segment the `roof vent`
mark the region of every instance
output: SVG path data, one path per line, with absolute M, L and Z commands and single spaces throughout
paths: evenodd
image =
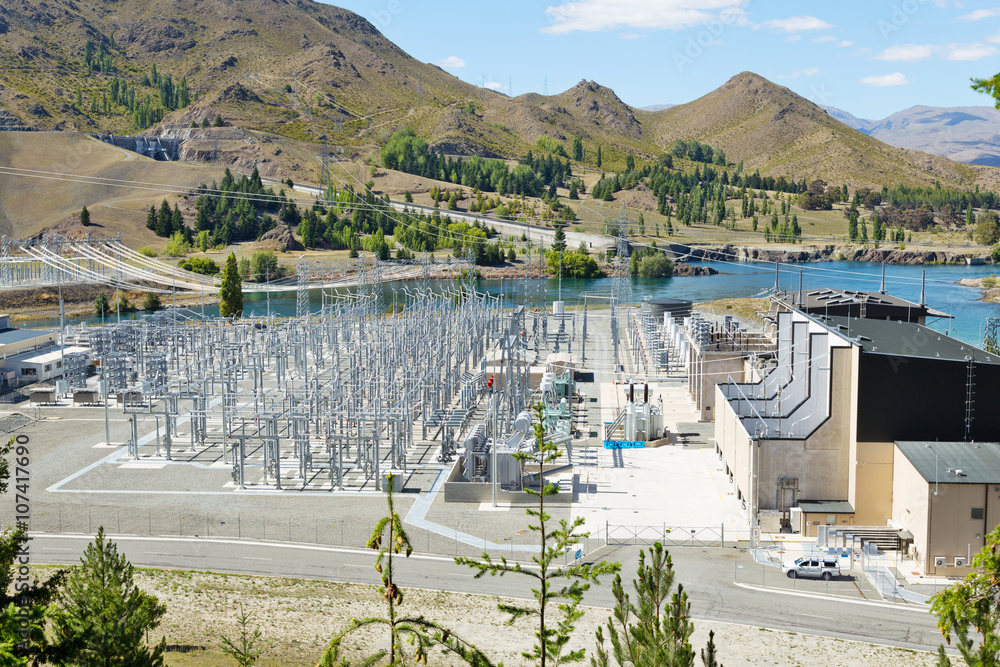
M 955 473 L 957 476 L 965 476 L 965 474 L 963 470 L 961 469 L 957 469 L 956 468 Z

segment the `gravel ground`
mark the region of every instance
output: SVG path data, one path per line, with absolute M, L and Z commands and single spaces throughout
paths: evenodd
M 233 664 L 219 649 L 221 635 L 236 635 L 235 614 L 241 604 L 256 614 L 268 652 L 260 667 L 293 667 L 315 665 L 331 636 L 353 619 L 386 612 L 379 592 L 372 586 L 262 577 L 142 570 L 137 573 L 138 584 L 167 605 L 167 616 L 150 637 L 166 636 L 168 644 L 176 648 L 168 653 L 167 665 L 212 667 Z M 715 631 L 720 661 L 731 667 L 746 665 L 910 667 L 935 664 L 933 655 L 895 648 L 708 621 L 696 621 L 692 644 L 698 650 L 706 644 L 709 630 Z M 500 598 L 407 589 L 401 611 L 441 622 L 461 637 L 469 638 L 495 660 L 510 667 L 528 664 L 519 654 L 533 643 L 533 627 L 525 620 L 509 626 L 506 616 L 495 608 Z M 609 611 L 587 607 L 570 644 L 593 651 L 595 627 L 606 622 Z M 354 655 L 386 644 L 385 634 L 371 633 L 350 644 Z M 458 664 L 434 657 L 433 664 L 444 665 Z M 42 578 L 54 568 L 35 568 Z

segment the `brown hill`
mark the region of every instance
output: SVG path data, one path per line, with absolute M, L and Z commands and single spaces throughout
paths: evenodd
M 519 158 L 546 136 L 568 146 L 573 136 L 582 136 L 590 163 L 600 145 L 608 171 L 623 168 L 627 152 L 651 159 L 668 150 L 675 139 L 696 139 L 723 148 L 730 160 L 769 174 L 869 186 L 903 183 L 998 187 L 1000 171 L 962 165 L 926 154 L 892 148 L 843 125 L 814 104 L 752 73 L 741 74 L 699 100 L 658 112 L 639 111 L 626 104 L 610 89 L 587 80 L 556 96 L 529 94 L 513 98 L 467 84 L 433 65 L 417 61 L 385 37 L 370 22 L 347 10 L 307 0 L 36 0 L 6 0 L 0 4 L 0 127 L 135 133 L 129 109 L 105 100 L 114 76 L 136 87 L 137 98 L 158 106 L 159 90 L 142 82 L 155 63 L 159 73 L 187 83 L 193 101 L 189 107 L 166 114 L 163 124 L 186 127 L 220 115 L 230 124 L 311 142 L 325 135 L 333 144 L 370 148 L 385 141 L 397 129 L 408 126 L 444 152 Z M 84 47 L 88 39 L 110 59 L 111 71 L 104 74 L 84 67 Z
M 693 102 L 655 113 L 647 124 L 653 143 L 667 147 L 677 138 L 695 139 L 722 148 L 730 161 L 743 161 L 745 170 L 759 169 L 763 173 L 800 179 L 824 178 L 830 181 L 869 186 L 903 184 L 926 185 L 938 181 L 945 184 L 970 186 L 977 182 L 995 185 L 997 172 L 960 164 L 929 154 L 894 148 L 847 126 L 810 101 L 753 73 L 745 72 L 734 77 L 718 89 Z

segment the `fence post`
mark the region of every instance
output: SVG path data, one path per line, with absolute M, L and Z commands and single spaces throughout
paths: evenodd
M 725 549 L 725 525 L 723 522 L 721 525 L 721 547 Z

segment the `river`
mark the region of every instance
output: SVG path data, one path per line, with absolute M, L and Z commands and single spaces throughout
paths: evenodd
M 926 269 L 926 298 L 929 306 L 953 315 L 954 319 L 929 322 L 930 326 L 973 344 L 980 344 L 986 317 L 1000 317 L 1000 305 L 980 301 L 980 290 L 959 285 L 959 279 L 982 277 L 997 272 L 994 266 L 936 265 L 925 266 L 891 265 L 886 267 L 886 286 L 889 294 L 913 301 L 920 300 L 921 272 Z M 774 286 L 775 276 L 774 265 L 733 262 L 693 262 L 697 265 L 710 266 L 720 271 L 719 275 L 633 280 L 633 291 L 636 301 L 649 297 L 689 299 L 696 302 L 758 295 Z M 827 288 L 878 291 L 881 278 L 881 263 L 838 261 L 819 263 L 782 264 L 779 271 L 780 287 L 785 290 L 798 289 L 800 271 L 805 289 Z M 297 297 L 293 291 L 271 294 L 246 294 L 244 306 L 247 315 L 263 315 L 268 311 L 286 316 L 295 315 Z M 583 302 L 582 293 L 603 297 L 610 294 L 612 279 L 561 280 L 562 299 L 570 306 Z M 507 302 L 520 297 L 512 281 L 483 280 L 478 289 L 496 295 L 503 291 Z M 401 300 L 406 283 L 391 283 L 383 286 L 383 298 L 388 305 L 396 298 Z M 560 288 L 560 280 L 544 280 L 544 301 L 556 301 Z M 67 324 L 100 323 L 98 316 L 67 318 Z M 58 326 L 58 320 L 37 320 L 30 323 L 31 329 Z M 311 307 L 318 310 L 321 298 L 317 289 L 311 295 Z M 206 315 L 218 315 L 218 306 L 205 306 Z M 607 302 L 598 298 L 589 303 Z M 162 300 L 169 305 L 169 295 Z

